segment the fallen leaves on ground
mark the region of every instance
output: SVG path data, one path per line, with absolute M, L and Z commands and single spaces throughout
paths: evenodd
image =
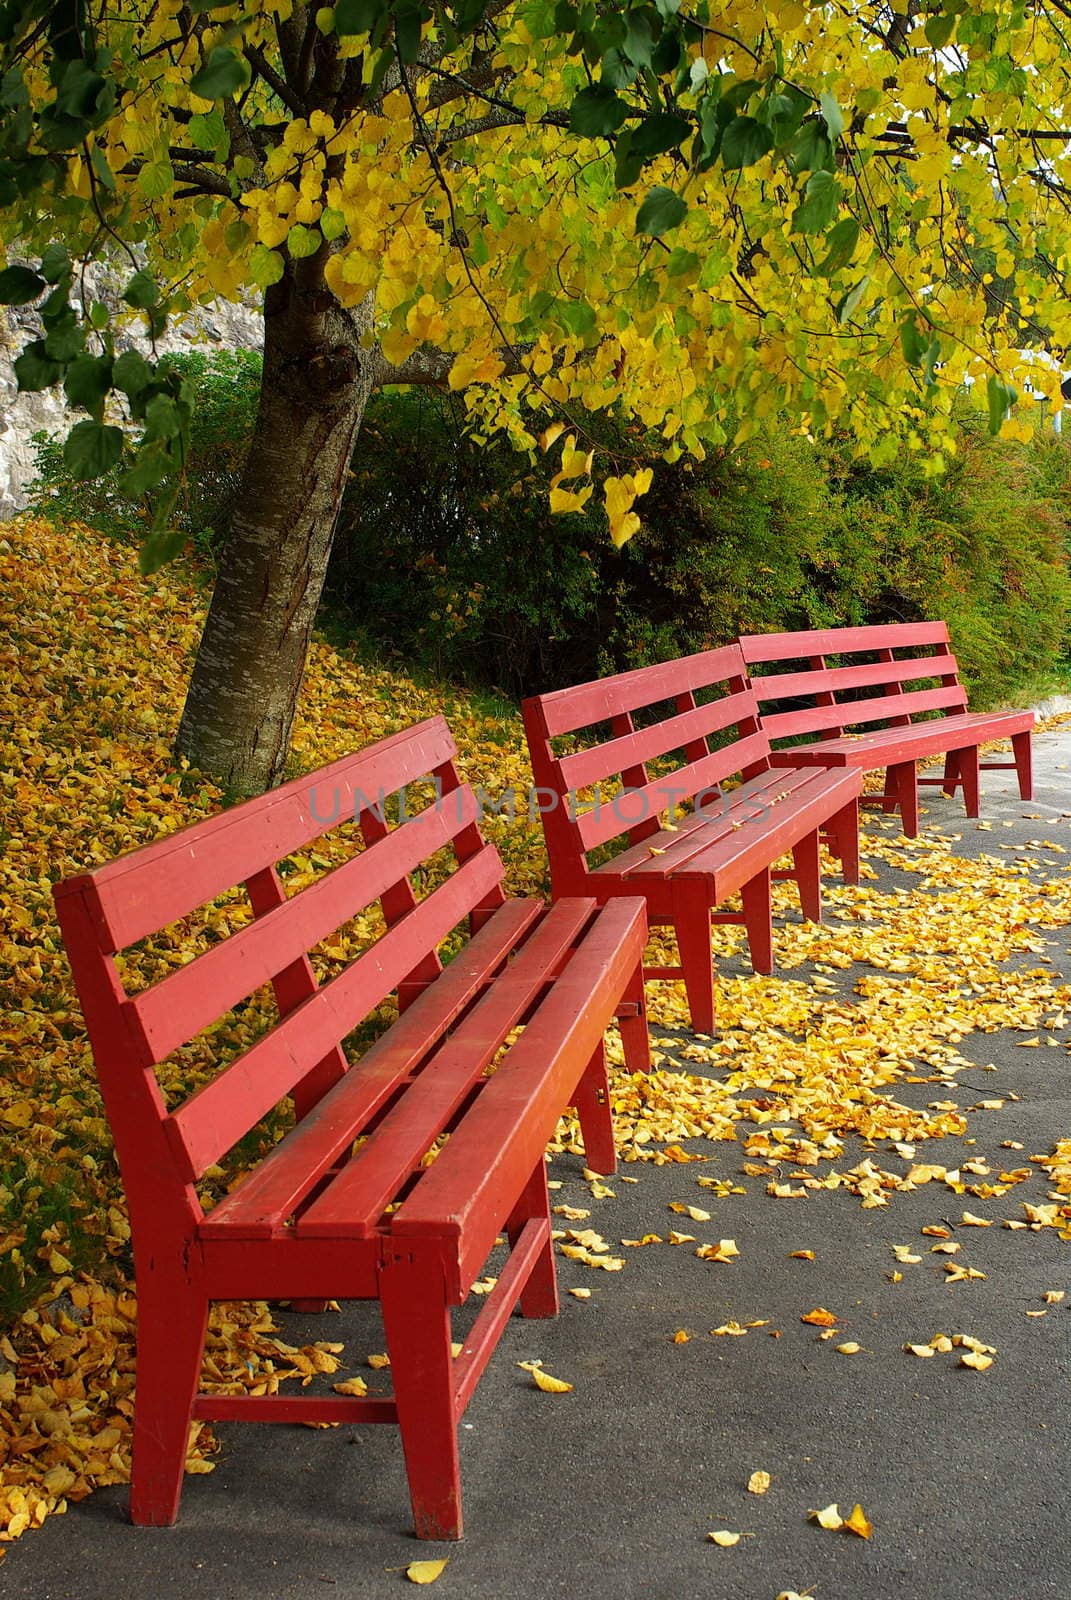
M 130 1281 L 130 1231 L 106 1122 L 51 903 L 50 884 L 220 810 L 219 788 L 175 763 L 171 748 L 207 596 L 181 561 L 149 584 L 137 574 L 136 553 L 90 531 L 27 517 L 5 525 L 0 543 L 0 894 L 7 920 L 0 942 L 0 978 L 9 997 L 0 1028 L 8 1059 L 0 1085 L 0 1303 L 12 1326 L 0 1350 L 0 1441 L 5 1447 L 0 1522 L 10 1538 L 98 1486 L 127 1476 L 135 1303 Z M 997 1030 L 1016 1030 L 1028 1047 L 1055 1046 L 1071 1012 L 1071 992 L 1044 959 L 1044 933 L 1071 924 L 1071 874 L 988 853 L 969 859 L 932 832 L 912 841 L 880 828 L 864 837 L 864 883 L 854 890 L 829 881 L 823 925 L 800 922 L 795 885 L 776 884 L 777 975 L 719 976 L 717 1035 L 660 1041 L 659 1032 L 688 1025 L 683 986 L 663 980 L 648 987 L 656 1067 L 647 1077 L 624 1071 L 619 1039 L 610 1039 L 611 1098 L 623 1160 L 685 1165 L 731 1149 L 735 1172 L 768 1178 L 778 1199 L 837 1189 L 873 1210 L 922 1185 L 983 1204 L 1038 1175 L 1049 1193 L 999 1220 L 1006 1229 L 1071 1237 L 1071 1136 L 1008 1173 L 965 1153 L 960 1168 L 922 1159 L 924 1145 L 1009 1116 L 1014 1096 L 977 1098 L 979 1065 L 959 1048 Z M 492 795 L 526 792 L 531 779 L 519 717 L 481 698 L 427 684 L 314 643 L 293 738 L 292 768 L 307 771 L 444 709 L 458 738 L 463 776 Z M 265 1307 L 215 1313 L 205 1382 L 249 1386 L 308 1381 L 336 1354 L 324 1345 L 292 1349 L 276 1339 Z M 161 1088 L 172 1106 L 258 1037 L 273 1016 L 269 994 L 261 991 L 162 1068 Z M 126 957 L 139 981 L 153 981 L 249 918 L 238 895 Z M 516 823 L 489 808 L 483 824 L 502 852 L 514 893 L 541 894 L 546 874 L 541 828 L 519 805 Z M 206 1174 L 205 1204 L 224 1193 L 284 1130 L 278 1121 L 244 1144 L 237 1161 Z M 342 929 L 314 964 L 327 976 L 381 931 L 371 914 Z M 336 863 L 328 842 L 287 862 L 287 888 L 299 889 Z M 563 1245 L 581 1265 L 616 1273 L 625 1261 L 573 1240 Z M 706 1200 L 746 1194 L 737 1178 L 720 1171 L 698 1177 Z M 716 960 L 742 950 L 743 930 L 719 924 L 712 939 Z M 190 1470 L 211 1468 L 212 1432 L 203 1424 L 191 1443 Z M 583 1148 L 573 1115 L 561 1122 L 554 1149 Z M 877 886 L 872 863 L 888 867 L 914 886 L 892 891 Z M 898 1085 L 935 1083 L 926 1105 L 905 1105 Z M 672 938 L 655 931 L 652 964 L 672 964 Z M 841 1162 L 851 1134 L 872 1146 L 861 1161 Z M 588 1171 L 591 1202 L 611 1201 L 614 1189 Z M 732 1260 L 724 1242 L 699 1246 L 700 1259 Z M 558 1208 L 564 1222 L 588 1222 L 584 1207 Z M 712 1331 L 740 1337 L 749 1329 L 731 1319 Z M 953 1283 L 980 1275 L 971 1267 L 948 1275 Z M 684 1205 L 690 1221 L 704 1223 L 710 1214 Z M 472 1286 L 481 1295 L 495 1285 L 488 1275 Z M 340 1379 L 344 1392 L 357 1392 L 361 1379 Z M 990 1222 L 968 1210 L 963 1227 Z M 966 1068 L 970 1095 L 956 1090 Z
M 448 1558 L 428 1560 L 421 1560 L 412 1562 L 405 1568 L 408 1580 L 416 1584 L 427 1585 L 433 1583 L 441 1576 L 448 1563 Z

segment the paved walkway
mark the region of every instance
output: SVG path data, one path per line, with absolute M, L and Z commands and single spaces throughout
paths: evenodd
M 959 1214 L 957 1198 L 929 1187 L 897 1196 L 889 1210 L 865 1210 L 846 1193 L 817 1193 L 798 1203 L 769 1202 L 759 1180 L 729 1206 L 741 1256 L 730 1268 L 699 1269 L 689 1250 L 637 1249 L 617 1275 L 565 1270 L 562 1283 L 582 1282 L 596 1291 L 585 1303 L 568 1298 L 557 1323 L 512 1322 L 468 1412 L 461 1439 L 468 1538 L 458 1547 L 420 1547 L 409 1537 L 404 1476 L 395 1430 L 220 1428 L 224 1448 L 214 1474 L 186 1479 L 181 1525 L 163 1533 L 131 1529 L 122 1519 L 123 1490 L 105 1491 L 19 1542 L 0 1569 L 0 1592 L 36 1600 L 298 1600 L 403 1593 L 405 1564 L 416 1558 L 450 1555 L 435 1594 L 485 1600 L 582 1595 L 589 1600 L 772 1600 L 784 1589 L 831 1600 L 1070 1600 L 1071 1540 L 1067 1511 L 1071 1298 L 1030 1320 L 1045 1291 L 1071 1288 L 1071 1248 L 1050 1229 L 1034 1236 L 993 1227 L 968 1241 L 987 1280 L 947 1289 L 936 1256 L 890 1283 L 891 1243 L 920 1239 L 919 1228 Z M 1068 1054 L 1016 1048 L 1020 1034 L 969 1037 L 962 1052 L 999 1068 L 985 1086 L 1021 1097 L 989 1126 L 977 1121 L 977 1152 L 1004 1166 L 999 1140 L 1021 1140 L 1024 1158 L 1071 1134 Z M 926 824 L 964 833 L 957 849 L 971 854 L 1045 833 L 1047 818 L 1071 835 L 1071 731 L 1038 739 L 1039 798 L 1021 806 L 1008 773 L 985 778 L 984 810 L 995 831 L 976 831 L 949 801 L 929 798 Z M 682 1197 L 681 1168 L 632 1166 L 596 1219 L 611 1241 L 666 1226 L 666 1203 Z M 373 1314 L 361 1306 L 331 1320 L 283 1317 L 285 1338 L 344 1337 L 356 1352 L 383 1348 Z M 902 1353 L 902 1344 L 962 1328 L 999 1349 L 988 1372 L 964 1372 L 953 1353 L 922 1361 Z M 860 1500 L 875 1526 L 869 1542 L 809 1524 L 806 1511 L 838 1501 L 844 1515 Z M 515 1362 L 533 1357 L 576 1385 L 565 1397 L 539 1394 Z M 575 1159 L 556 1161 L 557 1201 L 592 1204 Z M 837 1308 L 845 1333 L 824 1344 L 799 1315 L 816 1304 Z M 708 1330 L 729 1320 L 771 1319 L 744 1337 L 709 1337 Z M 708 1172 L 738 1173 L 741 1148 L 719 1144 Z M 964 1148 L 959 1140 L 925 1148 L 925 1159 L 958 1163 Z M 716 1548 L 705 1535 L 718 1527 L 753 1534 L 731 1549 Z M 1067 930 L 1047 937 L 1057 970 L 1068 973 Z M 771 1491 L 759 1499 L 744 1488 L 753 1469 L 773 1474 Z M 935 1090 L 898 1084 L 897 1096 L 921 1107 Z M 1038 1180 L 1011 1197 L 1043 1201 L 1046 1185 Z M 834 1351 L 842 1336 L 864 1346 L 850 1358 Z M 787 1258 L 804 1245 L 817 1249 L 813 1264 Z M 675 1346 L 672 1333 L 683 1326 L 696 1337 Z M 849 1143 L 838 1169 L 861 1159 Z

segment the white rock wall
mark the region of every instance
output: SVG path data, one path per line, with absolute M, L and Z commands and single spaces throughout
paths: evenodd
M 19 394 L 13 367 L 14 360 L 28 341 L 39 334 L 40 326 L 32 308 L 0 308 L 0 520 L 7 520 L 25 507 L 35 472 L 33 433 L 64 433 L 86 413 L 69 409 L 62 389 Z M 262 339 L 262 319 L 258 311 L 246 305 L 217 302 L 171 324 L 156 348 L 158 353 L 191 349 L 260 349 Z M 117 278 L 105 268 L 95 265 L 86 270 L 88 296 L 113 304 L 117 302 Z M 128 326 L 117 334 L 117 348 L 139 348 L 148 356 L 150 351 L 140 318 L 132 317 Z

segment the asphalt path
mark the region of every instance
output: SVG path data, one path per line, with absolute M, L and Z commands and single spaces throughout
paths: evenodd
M 0 1569 L 0 1592 L 36 1600 L 338 1600 L 404 1593 L 408 1562 L 448 1555 L 435 1595 L 497 1600 L 583 1596 L 588 1600 L 772 1600 L 784 1590 L 841 1600 L 1071 1600 L 1068 1500 L 1071 1296 L 1032 1319 L 1047 1291 L 1071 1290 L 1071 1247 L 1051 1229 L 1029 1234 L 993 1227 L 970 1237 L 970 1258 L 988 1277 L 949 1289 L 937 1255 L 891 1279 L 893 1242 L 929 1243 L 918 1230 L 959 1216 L 956 1197 L 935 1184 L 896 1197 L 888 1210 L 866 1210 L 846 1192 L 815 1192 L 799 1203 L 771 1201 L 753 1179 L 746 1195 L 716 1202 L 718 1230 L 735 1236 L 741 1254 L 731 1267 L 701 1266 L 688 1249 L 634 1249 L 623 1272 L 599 1273 L 561 1261 L 561 1285 L 591 1287 L 591 1299 L 564 1298 L 557 1321 L 512 1321 L 463 1421 L 461 1445 L 467 1538 L 459 1545 L 421 1545 L 411 1537 L 401 1452 L 395 1431 L 222 1425 L 216 1471 L 186 1479 L 181 1520 L 171 1531 L 134 1530 L 124 1519 L 124 1489 L 104 1490 L 14 1545 Z M 1024 1158 L 1071 1134 L 1070 1058 L 1064 1050 L 1018 1050 L 1020 1034 L 968 1036 L 960 1050 L 991 1072 L 984 1087 L 1021 1097 L 978 1133 L 976 1152 L 1004 1166 L 1000 1140 L 1021 1140 Z M 956 804 L 927 791 L 924 827 L 962 836 L 954 847 L 968 855 L 1062 829 L 1071 843 L 1071 730 L 1037 738 L 1038 797 L 1021 804 L 1010 773 L 984 778 L 983 813 L 995 826 L 979 832 Z M 703 1198 L 680 1168 L 630 1165 L 591 1221 L 612 1241 L 667 1229 L 668 1202 Z M 334 1338 L 359 1355 L 384 1348 L 375 1308 L 348 1305 L 339 1317 L 279 1316 L 285 1339 Z M 918 1360 L 901 1348 L 940 1333 L 967 1332 L 998 1349 L 989 1371 L 965 1371 L 956 1351 Z M 836 1501 L 845 1516 L 860 1501 L 874 1526 L 870 1540 L 817 1527 L 807 1514 Z M 593 1207 L 576 1157 L 554 1161 L 555 1202 Z M 516 1363 L 534 1358 L 575 1386 L 569 1395 L 543 1395 Z M 738 1175 L 743 1152 L 732 1144 L 715 1146 L 707 1173 Z M 815 1305 L 836 1310 L 839 1332 L 829 1341 L 799 1317 Z M 919 1158 L 956 1165 L 965 1153 L 960 1139 L 927 1146 Z M 1069 973 L 1067 930 L 1046 935 L 1056 971 Z M 731 1320 L 761 1323 L 742 1337 L 711 1336 L 710 1330 Z M 922 1106 L 933 1086 L 897 1086 L 897 1098 Z M 769 1471 L 772 1486 L 761 1498 L 746 1491 L 753 1470 Z M 731 1549 L 707 1541 L 717 1528 L 747 1534 Z M 1045 1200 L 1042 1176 L 1008 1199 Z M 863 1157 L 861 1143 L 848 1141 L 839 1170 Z M 836 1352 L 844 1340 L 863 1347 L 853 1356 Z M 883 867 L 883 884 L 911 881 Z M 814 1262 L 789 1256 L 812 1247 Z

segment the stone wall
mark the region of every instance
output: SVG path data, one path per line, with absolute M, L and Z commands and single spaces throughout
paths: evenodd
M 19 394 L 12 363 L 26 343 L 40 333 L 40 324 L 32 307 L 0 308 L 0 521 L 9 518 L 25 507 L 35 471 L 32 437 L 36 432 L 64 433 L 86 413 L 69 408 L 62 389 Z M 157 354 L 192 349 L 259 349 L 262 341 L 261 314 L 250 306 L 219 301 L 170 324 L 164 337 L 156 343 Z M 121 281 L 112 270 L 95 264 L 86 268 L 86 291 L 89 298 L 116 305 Z M 137 348 L 148 356 L 151 352 L 141 318 L 133 314 L 128 324 L 117 331 L 116 349 Z

